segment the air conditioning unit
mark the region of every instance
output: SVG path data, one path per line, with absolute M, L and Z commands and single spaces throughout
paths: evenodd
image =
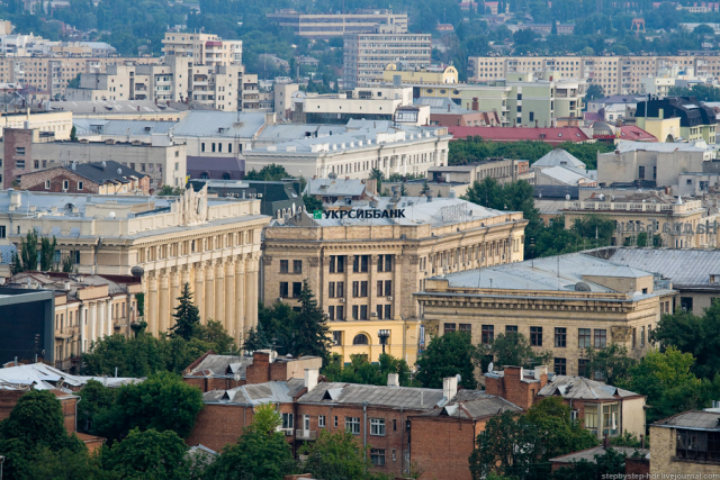
M 389 301 L 393 301 L 393 297 L 392 296 L 388 296 L 387 299 Z
M 377 313 L 378 312 L 372 312 L 371 315 L 371 317 L 376 317 L 378 316 Z
M 339 298 L 339 302 L 342 303 L 346 302 L 345 301 L 345 298 Z

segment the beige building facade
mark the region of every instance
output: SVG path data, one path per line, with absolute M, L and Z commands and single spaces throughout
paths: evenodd
M 625 346 L 632 357 L 639 358 L 652 348 L 648 334 L 654 330 L 662 314 L 670 313 L 674 294 L 670 282 L 655 282 L 652 273 L 623 266 L 584 254 L 571 254 L 482 269 L 432 278 L 426 281 L 424 290 L 413 295 L 420 305 L 421 316 L 428 337 L 459 330 L 469 332 L 474 344 L 490 344 L 497 335 L 519 333 L 526 337 L 534 350 L 551 352 L 552 356 L 549 367 L 559 375 L 586 375 L 585 348 L 602 349 L 614 343 Z
M 389 25 L 397 27 L 399 32 L 403 33 L 407 32 L 407 14 L 396 14 L 388 10 L 369 10 L 352 13 L 305 14 L 289 9 L 283 9 L 271 14 L 267 14 L 268 18 L 283 27 L 292 29 L 296 35 L 303 37 L 324 38 L 338 37 L 348 33 L 371 32 L 379 25 Z
M 197 193 L 189 188 L 182 197 L 114 197 L 54 194 L 9 191 L 0 196 L 0 238 L 0 245 L 19 245 L 29 229 L 35 228 L 39 235 L 54 235 L 57 240 L 60 258 L 70 255 L 79 274 L 117 275 L 142 274 L 142 291 L 144 295 L 144 319 L 148 324 L 148 331 L 156 335 L 167 331 L 173 324 L 172 314 L 183 284 L 189 284 L 203 321 L 210 319 L 220 321 L 230 335 L 240 342 L 244 333 L 257 324 L 260 235 L 269 218 L 260 214 L 260 200 L 227 200 L 208 198 L 205 188 Z M 9 265 L 2 265 L 5 275 L 9 275 Z
M 386 352 L 413 364 L 422 341 L 418 305 L 411 295 L 422 290 L 427 278 L 441 273 L 458 272 L 481 266 L 517 262 L 523 259 L 524 228 L 527 223 L 519 212 L 504 212 L 487 209 L 456 198 L 381 197 L 377 204 L 364 201 L 350 201 L 345 209 L 325 211 L 317 220 L 302 212 L 285 220 L 273 222 L 264 232 L 263 275 L 263 302 L 267 305 L 281 300 L 295 306 L 303 280 L 307 280 L 321 307 L 328 316 L 333 338 L 333 352 L 341 354 L 347 363 L 353 353 L 365 355 L 375 362 L 383 349 L 379 335 L 380 330 L 388 330 Z M 353 218 L 358 215 L 390 214 L 403 211 L 403 218 Z
M 52 134 L 56 140 L 69 140 L 72 128 L 73 113 L 68 111 L 33 112 L 29 111 L 25 113 L 9 114 L 4 114 L 2 119 L 0 119 L 0 127 L 18 129 L 25 128 L 36 129 L 40 132 Z M 0 137 L 2 137 L 2 129 L 0 129 Z
M 480 82 L 492 81 L 505 78 L 508 73 L 518 73 L 548 71 L 557 71 L 563 78 L 586 79 L 589 86 L 594 84 L 602 87 L 605 95 L 615 95 L 643 92 L 643 79 L 649 76 L 657 76 L 667 69 L 676 66 L 683 69 L 691 66 L 698 75 L 718 75 L 720 68 L 720 55 L 684 56 L 539 56 L 517 57 L 510 56 L 468 57 L 468 78 Z

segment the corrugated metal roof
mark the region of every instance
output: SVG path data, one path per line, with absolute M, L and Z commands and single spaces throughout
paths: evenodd
M 578 462 L 582 460 L 595 463 L 596 461 L 596 457 L 604 455 L 606 452 L 605 448 L 601 445 L 588 449 L 553 458 L 549 460 L 550 462 L 565 463 Z M 632 456 L 637 452 L 639 453 L 644 457 L 649 454 L 649 449 L 619 446 L 612 446 L 611 448 L 615 451 L 623 455 L 627 458 Z
M 579 171 L 563 166 L 555 166 L 553 167 L 545 168 L 538 172 L 539 176 L 545 176 L 569 186 L 578 186 L 580 182 L 584 181 L 587 182 L 594 182 L 594 179 L 589 176 L 584 174 Z
M 696 429 L 712 431 L 720 431 L 720 417 L 719 413 L 690 410 L 654 423 L 653 426 L 660 426 Z
M 251 384 L 245 385 L 229 390 L 215 390 L 209 391 L 203 394 L 203 401 L 206 403 L 221 403 L 241 405 L 254 406 L 270 403 L 292 403 L 295 395 L 304 388 L 304 379 L 296 379 L 294 378 L 287 381 L 274 381 L 257 384 Z
M 563 149 L 557 148 L 551 151 L 533 163 L 533 167 L 549 167 L 567 165 L 576 167 L 584 170 L 586 167 L 584 163 Z
M 253 362 L 253 358 L 248 356 L 222 355 L 207 355 L 201 362 L 190 371 L 185 373 L 185 376 L 216 377 L 233 377 L 237 374 L 239 378 L 245 378 L 245 368 Z
M 607 258 L 612 262 L 655 273 L 659 273 L 665 278 L 671 280 L 676 287 L 687 286 L 711 286 L 720 289 L 720 283 L 713 284 L 710 280 L 710 275 L 717 275 L 720 282 L 720 250 L 688 250 L 666 249 L 630 248 L 603 249 L 601 252 L 611 253 Z
M 298 398 L 298 403 L 317 403 L 358 405 L 367 401 L 369 405 L 395 408 L 430 409 L 436 406 L 443 406 L 448 400 L 443 395 L 443 390 L 439 389 L 417 388 L 351 384 L 334 382 L 319 384 L 311 391 Z M 335 395 L 330 396 L 329 391 L 335 391 Z
M 708 150 L 707 148 L 700 147 L 690 143 L 667 143 L 645 142 L 620 141 L 615 150 L 616 152 L 625 153 L 637 151 L 660 152 L 671 153 L 676 151 L 683 152 L 704 152 Z M 614 155 L 614 151 L 610 153 L 602 154 L 600 155 Z
M 314 196 L 361 196 L 365 190 L 365 184 L 357 179 L 331 179 L 319 178 L 308 180 L 304 193 Z
M 422 415 L 422 416 L 451 417 L 458 418 L 475 419 L 495 415 L 507 411 L 514 411 L 521 412 L 522 409 L 503 398 L 485 393 L 485 391 L 475 390 L 460 390 L 452 400 L 441 409 L 435 409 Z
M 538 393 L 538 395 L 547 397 L 554 396 L 561 396 L 566 399 L 581 400 L 610 400 L 618 398 L 622 398 L 638 396 L 639 394 L 612 386 L 601 382 L 581 377 L 556 375 L 553 380 L 548 382 Z
M 75 118 L 72 125 L 76 127 L 78 135 L 90 135 L 97 134 L 113 136 L 120 136 L 124 135 L 139 136 L 157 134 L 167 134 L 176 123 L 171 121 L 120 120 L 116 120 L 79 118 Z
M 254 136 L 261 130 L 265 123 L 265 115 L 260 113 L 206 111 L 200 111 L 194 110 L 172 128 L 172 132 L 175 136 L 202 137 L 233 137 L 250 138 Z

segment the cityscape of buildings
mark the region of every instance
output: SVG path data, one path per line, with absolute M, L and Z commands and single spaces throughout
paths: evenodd
M 218 463 L 232 445 L 253 434 L 265 405 L 273 406 L 277 424 L 271 428 L 301 469 L 310 464 L 306 450 L 328 436 L 348 432 L 371 474 L 441 480 L 503 477 L 501 454 L 477 468 L 506 417 L 526 428 L 534 415 L 562 415 L 563 428 L 585 439 L 547 457 L 533 451 L 524 469 L 544 468 L 551 479 L 571 469 L 608 467 L 600 459 L 615 451 L 618 470 L 595 472 L 651 478 L 720 474 L 717 373 L 709 357 L 705 346 L 667 340 L 673 334 L 691 339 L 715 317 L 720 300 L 720 151 L 717 140 L 720 102 L 715 102 L 720 55 L 603 53 L 555 55 L 513 54 L 492 39 L 484 56 L 465 51 L 466 65 L 441 61 L 458 26 L 442 23 L 431 32 L 406 12 L 378 9 L 324 13 L 298 7 L 266 13 L 268 23 L 343 59 L 335 70 L 292 45 L 293 56 L 256 49 L 252 42 L 174 26 L 163 33 L 161 55 L 120 56 L 110 43 L 90 40 L 50 41 L 32 32 L 16 33 L 9 21 L 0 24 L 0 270 L 0 419 L 10 418 L 29 392 L 48 390 L 60 405 L 65 430 L 81 439 L 88 451 L 111 452 L 126 439 L 101 436 L 82 404 L 84 388 L 120 389 L 155 381 L 154 373 L 169 370 L 196 396 L 197 410 L 180 441 Z M 540 39 L 578 35 L 575 22 L 506 23 L 514 13 L 504 2 L 462 2 L 458 8 L 512 31 L 507 44 L 530 31 Z M 632 383 L 644 361 L 674 354 L 683 355 L 681 376 L 698 375 L 696 391 L 665 398 L 661 378 Z M 711 14 L 720 10 L 716 3 L 676 4 L 675 12 Z M 153 365 L 140 374 L 124 374 L 121 356 Z M 245 65 L 260 61 L 287 75 L 270 77 Z M 288 470 L 286 479 L 324 478 Z M 31 10 L 68 8 L 50 3 L 26 6 Z M 646 20 L 636 19 L 638 37 Z

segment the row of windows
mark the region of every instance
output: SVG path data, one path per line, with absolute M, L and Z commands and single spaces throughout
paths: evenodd
M 351 310 L 352 320 L 369 320 L 369 315 L 372 311 L 372 317 L 377 317 L 377 319 L 392 319 L 392 304 L 379 304 L 375 306 L 375 310 L 374 313 L 368 305 L 352 305 Z M 345 310 L 343 305 L 330 305 L 328 308 L 328 318 L 332 321 L 339 320 L 346 320 L 345 315 Z M 352 343 L 355 344 L 367 344 L 366 340 L 365 343 Z M 340 345 L 342 343 L 335 343 L 336 345 Z
M 369 271 L 370 261 L 370 255 L 357 255 L 353 257 L 353 273 L 364 273 Z M 329 273 L 345 273 L 346 256 L 330 256 L 329 265 Z M 377 268 L 377 272 L 389 272 L 393 271 L 393 261 L 394 255 L 386 255 L 378 255 Z
M 223 144 L 218 142 L 219 143 L 214 142 L 210 144 L 211 152 L 215 152 L 222 153 L 223 151 Z M 233 144 L 228 142 L 227 147 L 227 153 L 233 153 Z M 201 144 L 201 152 L 206 152 L 206 145 L 203 141 Z M 238 146 L 240 152 L 242 152 L 242 146 L 240 143 Z
M 592 347 L 597 348 L 604 348 L 607 344 L 607 329 L 600 329 L 578 328 L 578 348 L 585 348 Z M 530 326 L 530 346 L 543 347 L 543 327 L 535 326 Z M 567 328 L 561 327 L 554 328 L 554 347 L 559 348 L 563 348 L 567 347 Z M 495 325 L 481 325 L 481 342 L 484 344 L 490 344 L 494 341 L 495 329 Z M 514 325 L 507 325 L 505 328 L 505 335 L 512 335 L 518 333 L 518 326 Z M 457 324 L 453 323 L 444 323 L 444 329 L 445 333 L 456 331 Z M 465 331 L 471 333 L 471 324 L 460 324 L 460 331 Z

